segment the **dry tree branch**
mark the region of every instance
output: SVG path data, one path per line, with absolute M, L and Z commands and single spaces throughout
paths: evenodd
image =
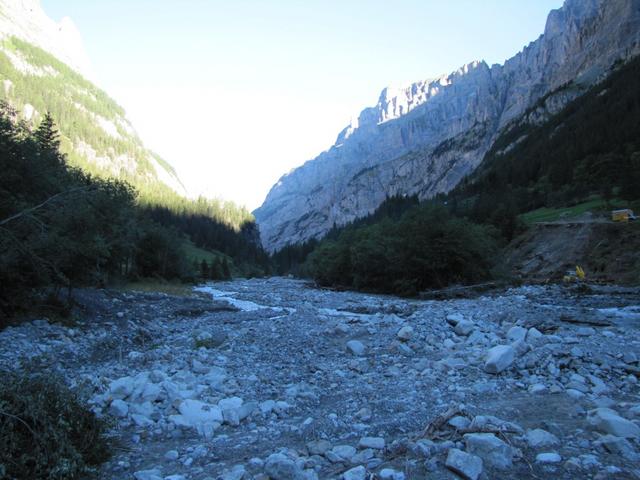
M 41 203 L 33 207 L 24 210 L 1 221 L 0 222 L 0 227 L 12 221 L 22 217 L 31 213 L 43 207 L 61 197 L 82 191 L 86 191 L 94 189 L 94 187 L 80 187 L 77 188 L 61 192 L 50 197 Z

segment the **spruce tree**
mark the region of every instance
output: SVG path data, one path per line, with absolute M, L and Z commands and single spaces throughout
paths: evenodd
M 36 140 L 41 150 L 48 153 L 58 153 L 60 145 L 59 134 L 55 125 L 53 118 L 49 112 L 47 112 L 37 129 L 35 135 Z
M 204 258 L 201 262 L 200 268 L 201 276 L 204 279 L 208 279 L 210 275 L 210 269 L 208 264 Z

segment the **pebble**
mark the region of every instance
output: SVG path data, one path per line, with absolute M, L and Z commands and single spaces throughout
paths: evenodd
M 536 456 L 536 462 L 539 463 L 547 463 L 545 464 L 554 463 L 559 463 L 562 461 L 562 457 L 558 454 L 554 452 L 548 452 L 546 453 L 541 453 Z
M 359 442 L 358 445 L 359 448 L 369 448 L 377 450 L 383 450 L 385 447 L 385 442 L 384 438 L 378 437 L 362 437 Z

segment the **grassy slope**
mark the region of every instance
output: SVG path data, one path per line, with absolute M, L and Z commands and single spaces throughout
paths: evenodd
M 607 202 L 598 196 L 594 196 L 592 199 L 575 205 L 561 208 L 551 208 L 545 207 L 534 210 L 521 215 L 520 217 L 525 224 L 529 225 L 541 222 L 551 222 L 561 220 L 570 220 L 589 212 L 598 216 L 607 217 L 612 209 L 621 208 L 633 208 L 633 203 L 618 199 L 614 199 Z

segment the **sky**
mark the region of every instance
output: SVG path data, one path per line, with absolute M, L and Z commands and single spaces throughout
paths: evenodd
M 272 185 L 284 174 L 332 146 L 339 132 L 365 107 L 375 105 L 383 87 L 422 80 L 450 72 L 476 59 L 500 64 L 543 33 L 547 12 L 562 5 L 562 0 L 393 0 L 54 0 L 40 0 L 45 11 L 55 21 L 69 15 L 81 32 L 92 65 L 94 80 L 124 107 L 145 144 L 172 164 L 191 194 L 232 200 L 253 210 L 261 204 Z

